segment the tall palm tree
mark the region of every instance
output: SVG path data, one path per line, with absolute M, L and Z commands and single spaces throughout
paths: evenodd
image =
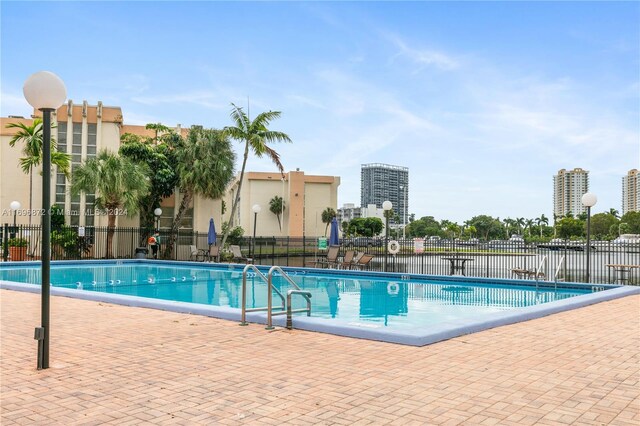
M 280 231 L 282 231 L 281 217 L 280 217 L 283 212 L 285 207 L 283 198 L 279 196 L 275 196 L 270 200 L 269 207 L 271 212 L 276 215 L 278 222 Z
M 204 129 L 199 126 L 193 126 L 190 131 L 184 143 L 176 149 L 178 184 L 182 197 L 181 202 L 173 222 L 170 236 L 164 250 L 164 257 L 168 259 L 171 255 L 179 227 L 183 216 L 196 194 L 209 199 L 217 199 L 223 196 L 228 185 L 232 180 L 234 173 L 235 154 L 232 149 L 230 140 L 225 132 L 213 129 Z
M 24 156 L 19 159 L 19 163 L 24 173 L 29 175 L 29 212 L 32 211 L 33 181 L 33 169 L 37 167 L 42 163 L 43 133 L 43 126 L 42 119 L 36 118 L 30 126 L 24 123 L 10 123 L 5 127 L 19 129 L 9 141 L 10 146 L 14 147 L 17 142 L 24 142 L 24 146 L 22 152 Z M 57 166 L 59 171 L 64 173 L 68 178 L 71 158 L 68 154 L 56 151 L 56 142 L 54 138 L 51 138 L 51 163 Z M 29 213 L 29 225 L 32 225 L 32 215 Z M 48 206 L 43 206 L 43 208 L 48 208 Z
M 517 224 L 518 229 L 518 233 L 519 235 L 523 235 L 523 228 L 525 224 L 525 219 L 521 217 L 522 218 L 517 218 L 515 221 L 516 226 Z
M 609 212 L 607 212 L 615 218 L 618 219 L 619 217 L 619 212 L 618 210 L 614 208 L 610 208 Z
M 329 224 L 330 224 L 334 217 L 338 216 L 337 215 L 336 211 L 332 208 L 331 207 L 327 207 L 321 214 L 321 216 L 322 222 L 326 224 L 325 229 L 325 237 L 326 237 Z
M 531 219 L 526 219 L 525 222 L 525 230 L 527 230 L 528 235 L 531 236 L 531 229 L 535 222 L 535 220 Z
M 542 237 L 543 231 L 542 223 L 543 224 L 547 227 L 549 223 L 549 219 L 543 214 L 538 218 L 535 220 L 540 228 L 540 237 Z
M 268 111 L 260 113 L 254 120 L 250 120 L 249 116 L 239 107 L 232 103 L 231 117 L 235 125 L 223 128 L 227 134 L 234 139 L 244 142 L 245 146 L 242 165 L 237 190 L 232 205 L 229 225 L 223 235 L 222 244 L 224 246 L 236 212 L 240 197 L 244 174 L 249 153 L 251 150 L 259 159 L 265 155 L 270 158 L 277 168 L 284 177 L 284 168 L 280 160 L 279 154 L 267 145 L 274 142 L 292 142 L 288 135 L 282 132 L 269 130 L 268 127 L 271 121 L 280 117 L 281 112 L 277 111 Z
M 97 209 L 104 210 L 108 217 L 108 225 L 106 245 L 106 258 L 113 258 L 112 244 L 115 227 L 116 218 L 120 211 L 126 212 L 127 216 L 132 216 L 138 211 L 140 199 L 147 195 L 150 186 L 149 171 L 145 166 L 135 163 L 127 158 L 106 150 L 101 150 L 96 157 L 87 160 L 73 171 L 71 183 L 71 194 L 76 195 L 81 192 L 90 193 L 95 193 L 95 204 Z

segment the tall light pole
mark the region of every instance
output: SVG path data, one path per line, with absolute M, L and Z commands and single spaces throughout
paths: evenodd
M 50 307 L 50 257 L 51 223 L 50 207 L 51 177 L 51 113 L 61 106 L 66 99 L 66 88 L 62 80 L 56 75 L 47 71 L 40 71 L 30 76 L 24 83 L 23 92 L 27 101 L 34 109 L 42 111 L 43 117 L 42 164 L 42 237 L 41 260 L 42 267 L 41 276 L 41 327 L 37 327 L 35 331 L 35 337 L 38 342 L 38 369 L 45 369 L 49 367 Z
M 10 238 L 14 238 L 16 237 L 17 227 L 17 212 L 21 207 L 21 203 L 18 201 L 12 201 L 10 204 L 10 208 L 13 210 L 14 214 L 13 228 L 11 234 L 10 233 Z
M 586 245 L 586 282 L 589 283 L 590 281 L 590 223 L 591 209 L 597 202 L 597 198 L 595 194 L 589 193 L 585 193 L 581 199 L 582 204 L 587 207 L 587 214 Z
M 254 264 L 255 262 L 255 248 L 256 234 L 257 216 L 260 211 L 261 211 L 261 206 L 258 204 L 254 204 L 256 205 L 253 205 L 252 209 L 254 213 L 254 220 L 253 237 L 252 252 L 252 256 L 254 259 Z
M 382 207 L 384 212 L 385 220 L 385 244 L 384 251 L 385 249 L 384 267 L 384 271 L 387 272 L 388 256 L 388 248 L 389 226 L 389 211 L 393 208 L 392 202 L 387 200 L 382 203 Z
M 156 223 L 155 230 L 159 232 L 160 226 L 160 217 L 162 213 L 162 209 L 158 207 L 154 210 L 154 214 L 156 218 Z

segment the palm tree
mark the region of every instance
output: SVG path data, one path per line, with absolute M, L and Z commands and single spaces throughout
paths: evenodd
M 538 218 L 535 220 L 540 228 L 540 237 L 542 237 L 543 231 L 543 229 L 542 224 L 543 224 L 548 227 L 549 219 L 543 214 Z
M 252 121 L 246 113 L 239 107 L 232 103 L 231 117 L 236 126 L 229 126 L 224 128 L 225 132 L 234 139 L 244 142 L 245 146 L 242 166 L 238 182 L 238 186 L 232 206 L 229 225 L 223 235 L 222 244 L 224 246 L 230 229 L 232 228 L 233 220 L 239 202 L 244 175 L 250 149 L 259 159 L 266 154 L 278 168 L 278 169 L 284 177 L 284 168 L 280 160 L 279 154 L 267 145 L 274 142 L 292 142 L 288 135 L 282 132 L 268 130 L 268 126 L 271 121 L 280 117 L 281 112 L 277 111 L 269 111 L 261 113 Z
M 33 180 L 33 169 L 41 164 L 43 155 L 42 151 L 43 145 L 43 126 L 42 119 L 36 118 L 31 125 L 20 123 L 10 123 L 5 127 L 19 129 L 9 141 L 10 146 L 14 147 L 17 142 L 24 142 L 24 146 L 22 152 L 24 156 L 19 159 L 20 166 L 24 173 L 29 175 L 29 212 L 33 211 L 32 210 Z M 71 158 L 68 154 L 56 151 L 56 143 L 55 139 L 51 138 L 51 163 L 57 166 L 59 171 L 64 173 L 68 178 Z M 32 222 L 32 215 L 29 213 L 29 226 Z
M 615 218 L 618 219 L 619 217 L 619 212 L 618 210 L 614 208 L 610 208 L 609 212 L 607 212 Z
M 280 217 L 283 212 L 285 207 L 283 198 L 279 196 L 274 196 L 270 201 L 269 205 L 270 207 L 270 211 L 274 214 L 276 215 L 278 222 L 280 231 L 281 230 L 282 231 L 281 217 Z
M 525 224 L 525 219 L 523 218 L 517 218 L 515 221 L 516 224 L 518 228 L 518 233 L 519 235 L 523 235 L 523 228 Z
M 182 195 L 182 199 L 176 215 L 173 222 L 169 240 L 164 250 L 164 258 L 170 258 L 179 227 L 183 216 L 196 194 L 206 198 L 217 199 L 223 196 L 233 177 L 234 171 L 235 154 L 232 149 L 230 141 L 224 131 L 210 129 L 204 129 L 199 126 L 193 126 L 190 131 L 184 143 L 176 149 L 177 169 L 179 180 L 178 186 Z
M 525 229 L 528 231 L 528 235 L 531 236 L 531 229 L 535 222 L 535 220 L 531 219 L 526 219 L 525 222 Z
M 116 217 L 120 211 L 125 211 L 128 216 L 132 216 L 138 211 L 140 198 L 146 196 L 150 186 L 147 168 L 133 162 L 129 159 L 106 150 L 101 150 L 96 157 L 89 159 L 73 171 L 71 185 L 71 194 L 76 195 L 81 192 L 90 193 L 95 193 L 95 204 L 97 209 L 104 210 L 108 216 L 108 226 L 106 246 L 106 258 L 113 258 L 112 243 L 115 227 Z
M 327 207 L 321 214 L 321 216 L 322 222 L 326 224 L 325 229 L 325 236 L 326 238 L 328 226 L 331 222 L 337 215 L 336 211 L 332 208 L 331 207 Z

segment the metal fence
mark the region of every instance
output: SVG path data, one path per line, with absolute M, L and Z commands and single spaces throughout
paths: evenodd
M 377 271 L 386 271 L 402 273 L 502 278 L 536 278 L 552 281 L 556 279 L 573 282 L 586 282 L 587 251 L 584 243 L 566 241 L 554 244 L 528 244 L 503 242 L 477 243 L 471 244 L 463 242 L 399 240 L 399 253 L 393 255 L 388 253 L 387 246 L 382 239 L 354 239 L 342 241 L 339 259 L 350 250 L 375 255 L 367 269 Z M 239 245 L 244 255 L 253 258 L 255 264 L 302 267 L 326 257 L 328 250 L 320 250 L 317 237 L 259 237 L 255 239 L 245 237 L 227 242 Z M 593 242 L 589 251 L 590 283 L 611 283 L 640 284 L 640 243 L 619 244 L 611 242 Z M 84 232 L 76 227 L 66 227 L 52 235 L 52 260 L 103 259 L 106 255 L 107 227 L 84 228 Z M 24 260 L 39 260 L 41 248 L 41 226 L 12 226 L 5 224 L 0 230 L 0 240 L 3 260 L 22 260 L 17 248 L 10 247 L 11 237 L 25 240 L 23 252 Z M 117 259 L 135 258 L 137 250 L 144 257 L 152 257 L 146 250 L 146 232 L 139 228 L 119 228 L 113 230 L 112 255 Z M 178 231 L 173 251 L 164 259 L 179 260 L 197 260 L 192 254 L 193 247 L 207 251 L 207 233 Z M 160 230 L 160 253 L 164 254 L 165 248 L 170 236 L 167 230 Z M 223 250 L 221 260 L 232 261 L 232 256 Z M 222 239 L 218 234 L 218 245 Z

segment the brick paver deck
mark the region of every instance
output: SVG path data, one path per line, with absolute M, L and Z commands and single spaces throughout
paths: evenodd
M 1 290 L 1 424 L 73 425 L 78 424 L 308 424 L 485 425 L 500 424 L 523 425 L 640 425 L 640 296 L 629 297 L 510 326 L 502 327 L 419 348 L 295 330 L 266 331 L 262 325 L 239 327 L 236 323 L 204 317 L 56 297 L 52 297 L 51 369 L 37 372 L 34 329 L 39 323 L 39 295 Z

